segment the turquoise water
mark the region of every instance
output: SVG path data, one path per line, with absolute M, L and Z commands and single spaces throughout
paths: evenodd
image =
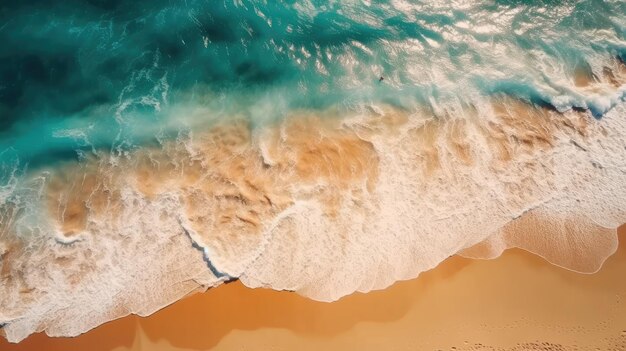
M 459 107 L 478 103 L 486 96 L 503 93 L 562 110 L 574 107 L 589 108 L 599 118 L 610 106 L 587 100 L 573 91 L 567 80 L 576 67 L 583 66 L 598 73 L 607 57 L 626 59 L 626 4 L 622 1 L 480 1 L 467 3 L 416 1 L 180 1 L 67 1 L 53 5 L 39 1 L 24 1 L 1 5 L 0 16 L 0 146 L 3 164 L 16 156 L 22 165 L 36 166 L 61 159 L 72 159 L 99 148 L 123 150 L 154 141 L 156 135 L 167 137 L 190 127 L 171 122 L 176 108 L 203 105 L 214 118 L 225 118 L 241 112 L 260 122 L 282 117 L 294 108 L 320 109 L 331 106 L 353 109 L 369 104 L 384 103 L 410 109 L 420 105 L 439 115 L 453 114 Z
M 165 1 L 68 1 L 52 5 L 37 0 L 2 5 L 0 13 L 0 149 L 0 180 L 3 202 L 27 208 L 40 191 L 32 185 L 17 186 L 29 171 L 95 156 L 118 155 L 148 145 L 153 145 L 204 128 L 212 122 L 244 115 L 259 125 L 283 118 L 296 109 L 322 110 L 333 107 L 346 112 L 383 104 L 409 110 L 424 110 L 438 118 L 461 118 L 466 109 L 485 103 L 492 96 L 507 95 L 558 110 L 589 109 L 597 119 L 626 95 L 626 89 L 614 96 L 582 95 L 571 82 L 577 68 L 598 77 L 611 59 L 626 61 L 626 3 L 619 1 L 482 1 L 470 3 L 411 1 L 187 1 L 183 2 Z

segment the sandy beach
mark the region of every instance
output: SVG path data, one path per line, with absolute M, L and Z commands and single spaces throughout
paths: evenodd
M 626 346 L 626 280 L 622 279 L 626 271 L 626 225 L 619 229 L 621 244 L 616 254 L 610 257 L 598 273 L 590 275 L 575 273 L 551 265 L 542 259 L 517 249 L 510 250 L 498 259 L 484 261 L 452 257 L 433 270 L 424 273 L 417 279 L 397 283 L 388 289 L 364 294 L 353 294 L 333 303 L 316 302 L 291 293 L 260 289 L 249 289 L 237 282 L 186 298 L 146 318 L 131 316 L 108 323 L 76 338 L 50 338 L 42 334 L 33 335 L 19 344 L 0 343 L 0 349 L 8 351 L 33 350 L 156 351 L 191 350 L 502 350 L 624 350 Z

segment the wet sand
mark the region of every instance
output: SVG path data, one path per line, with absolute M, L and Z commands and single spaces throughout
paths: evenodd
M 157 351 L 190 350 L 466 350 L 626 350 L 626 225 L 620 228 L 620 247 L 599 272 L 591 275 L 575 273 L 550 265 L 542 259 L 517 249 L 507 251 L 499 259 L 484 261 L 452 257 L 433 270 L 422 274 L 418 279 L 397 283 L 385 290 L 352 295 L 330 304 L 312 301 L 292 293 L 260 289 L 249 289 L 237 282 L 184 299 L 146 318 L 131 316 L 108 323 L 76 338 L 50 338 L 40 333 L 31 336 L 19 344 L 9 344 L 2 339 L 0 349 L 8 351 L 27 350 L 87 350 L 100 351 L 153 350 Z

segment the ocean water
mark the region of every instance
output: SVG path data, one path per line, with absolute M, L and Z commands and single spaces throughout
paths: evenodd
M 587 273 L 596 271 L 617 246 L 614 228 L 626 220 L 626 2 L 616 0 L 520 1 L 255 1 L 233 0 L 197 1 L 66 1 L 55 4 L 32 0 L 0 5 L 0 170 L 0 323 L 9 340 L 17 341 L 40 329 L 54 335 L 74 335 L 128 313 L 148 314 L 188 294 L 238 278 L 248 286 L 292 290 L 318 300 L 331 301 L 353 292 L 384 288 L 397 280 L 413 278 L 455 253 L 477 258 L 494 257 L 512 245 L 528 249 L 565 268 Z
M 452 113 L 461 105 L 480 103 L 486 96 L 502 93 L 565 110 L 573 108 L 591 109 L 599 117 L 617 101 L 596 101 L 573 90 L 571 81 L 576 69 L 598 76 L 609 57 L 626 58 L 624 4 L 620 1 L 492 1 L 467 3 L 400 1 L 287 2 L 235 1 L 187 1 L 182 4 L 165 1 L 69 1 L 49 7 L 35 1 L 20 2 L 3 6 L 1 68 L 2 149 L 13 148 L 23 163 L 44 163 L 52 159 L 71 158 L 77 149 L 138 146 L 154 136 L 155 130 L 146 131 L 146 125 L 165 124 L 172 118 L 171 108 L 181 105 L 210 103 L 210 112 L 227 116 L 240 111 L 259 121 L 282 117 L 292 108 L 322 108 L 338 104 L 350 110 L 362 105 L 383 103 L 409 109 L 424 105 L 436 115 Z M 162 132 L 176 133 L 185 126 L 172 124 Z

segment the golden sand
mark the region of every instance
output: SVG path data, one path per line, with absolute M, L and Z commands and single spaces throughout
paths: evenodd
M 237 282 L 182 300 L 146 318 L 131 316 L 108 323 L 76 338 L 50 338 L 41 333 L 33 335 L 19 344 L 0 343 L 0 349 L 8 351 L 71 350 L 114 351 L 234 350 L 625 350 L 626 344 L 626 244 L 622 243 L 616 254 L 609 258 L 599 273 L 588 275 L 571 272 L 554 266 L 535 256 L 520 250 L 510 250 L 497 259 L 484 261 L 453 257 L 416 279 L 398 283 L 383 291 L 351 295 L 333 303 L 315 302 L 292 293 L 260 289 L 249 289 Z M 620 228 L 620 239 L 626 239 L 626 225 Z

